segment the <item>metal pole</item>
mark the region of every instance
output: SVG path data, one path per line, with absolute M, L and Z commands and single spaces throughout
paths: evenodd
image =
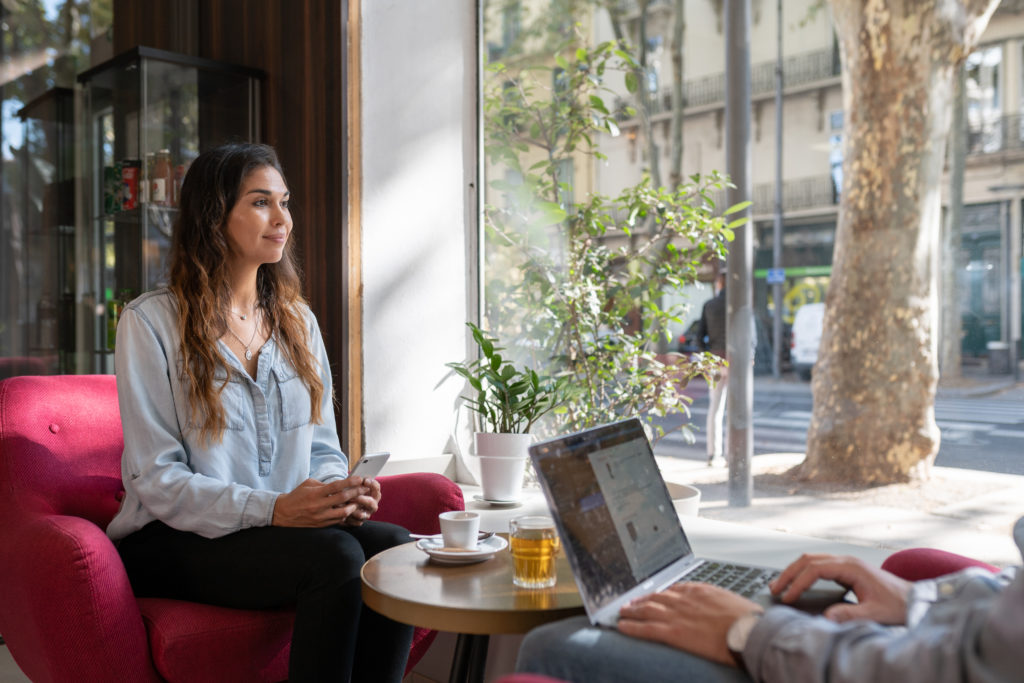
M 750 506 L 752 497 L 751 459 L 752 455 L 753 353 L 754 332 L 752 304 L 752 271 L 753 259 L 750 218 L 751 212 L 749 208 L 741 213 L 749 222 L 737 229 L 728 253 L 727 322 L 727 360 L 729 364 L 727 405 L 728 431 L 727 441 L 729 466 L 728 491 L 730 506 Z M 750 0 L 729 0 L 725 3 L 726 67 L 725 138 L 727 171 L 734 186 L 727 191 L 727 204 L 732 206 L 750 198 L 751 157 L 750 148 Z
M 777 51 L 775 107 L 776 111 L 775 126 L 775 144 L 776 148 L 775 169 L 775 205 L 773 231 L 773 269 L 779 269 L 783 267 L 783 142 L 783 89 L 784 85 L 783 62 L 783 19 L 782 0 L 777 0 Z M 772 359 L 772 371 L 775 378 L 781 377 L 783 345 L 783 283 L 777 282 L 772 285 L 772 294 L 774 305 L 772 339 L 773 354 Z

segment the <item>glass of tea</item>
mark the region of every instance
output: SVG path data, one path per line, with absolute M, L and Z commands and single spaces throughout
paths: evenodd
M 513 581 L 515 585 L 526 588 L 544 588 L 554 586 L 557 578 L 556 569 L 556 557 L 559 547 L 559 540 L 553 518 L 545 516 L 523 516 L 510 520 L 510 548 L 514 563 Z

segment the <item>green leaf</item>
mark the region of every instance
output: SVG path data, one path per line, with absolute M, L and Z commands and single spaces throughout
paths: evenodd
M 621 49 L 614 50 L 614 54 L 624 61 L 628 65 L 632 66 L 636 64 L 634 57 L 629 53 Z
M 638 82 L 637 75 L 632 71 L 625 73 L 625 85 L 629 93 L 633 93 L 637 92 L 638 88 Z
M 722 214 L 723 216 L 732 214 L 745 209 L 752 205 L 753 201 L 747 200 L 738 203 L 732 206 L 725 210 Z
M 537 208 L 541 213 L 541 218 L 545 225 L 553 225 L 558 224 L 565 220 L 567 213 L 559 204 L 552 202 L 541 202 L 537 204 Z

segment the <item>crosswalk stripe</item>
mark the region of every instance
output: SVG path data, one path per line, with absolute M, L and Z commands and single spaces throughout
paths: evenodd
M 1024 439 L 1024 430 L 1020 431 L 1005 430 L 997 429 L 987 433 L 991 436 L 998 436 L 1016 438 L 1020 438 Z
M 773 418 L 769 417 L 758 417 L 753 420 L 754 426 L 785 427 L 796 428 L 806 430 L 809 426 L 809 421 L 800 419 Z
M 995 429 L 995 425 L 969 422 L 956 422 L 941 420 L 936 420 L 937 424 L 941 430 L 955 430 L 978 431 L 990 431 Z
M 995 414 L 981 412 L 977 413 L 969 413 L 961 411 L 952 412 L 940 411 L 936 411 L 936 419 L 941 420 L 945 419 L 954 420 L 964 420 L 978 423 L 995 424 L 1011 424 L 1024 423 L 1024 417 L 1017 415 L 1008 415 L 1004 416 Z

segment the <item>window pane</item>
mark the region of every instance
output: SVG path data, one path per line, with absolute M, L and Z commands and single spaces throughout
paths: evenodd
M 682 145 L 672 142 L 673 118 L 682 121 L 682 110 L 673 111 L 672 10 L 662 2 L 643 19 L 635 2 L 611 13 L 603 3 L 581 0 L 526 2 L 487 0 L 484 4 L 485 69 L 483 82 L 484 114 L 484 327 L 498 338 L 507 355 L 545 374 L 566 376 L 573 392 L 566 412 L 551 420 L 561 428 L 580 427 L 630 414 L 678 412 L 680 397 L 664 371 L 665 353 L 691 321 L 696 302 L 688 295 L 698 291 L 703 300 L 709 290 L 695 281 L 709 278 L 726 242 L 725 220 L 720 216 L 725 185 L 716 173 L 694 181 L 683 175 Z
M 0 92 L 0 184 L 0 278 L 0 378 L 17 374 L 43 374 L 74 371 L 75 319 L 78 306 L 75 289 L 74 96 L 72 89 L 77 73 L 88 67 L 91 46 L 107 44 L 112 12 L 110 0 L 52 0 L 44 2 L 0 2 L 2 37 Z

